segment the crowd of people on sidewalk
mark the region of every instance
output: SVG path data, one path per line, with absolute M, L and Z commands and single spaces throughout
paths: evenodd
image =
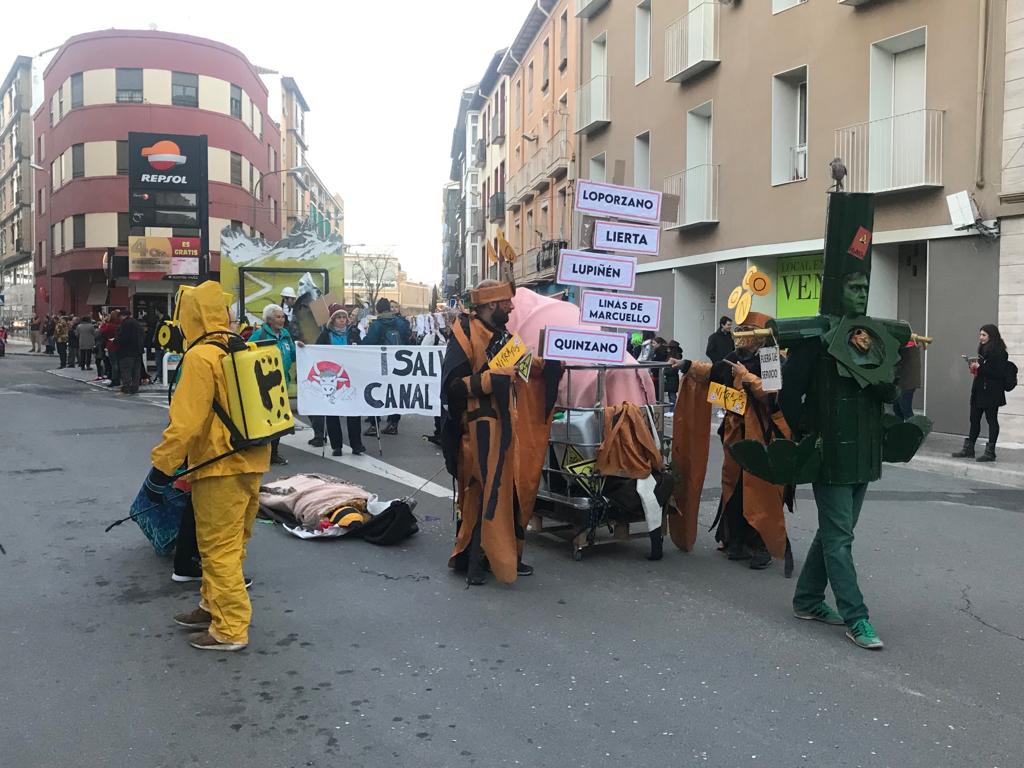
M 95 382 L 102 382 L 128 395 L 137 394 L 141 385 L 154 383 L 160 379 L 160 354 L 157 349 L 156 334 L 161 319 L 156 315 L 141 315 L 137 318 L 125 310 L 112 309 L 106 313 L 85 314 L 78 316 L 61 311 L 53 315 L 33 316 L 29 323 L 30 353 L 56 355 L 59 361 L 58 370 L 76 367 L 83 371 L 96 371 Z M 146 360 L 151 356 L 156 360 L 156 375 L 150 375 Z

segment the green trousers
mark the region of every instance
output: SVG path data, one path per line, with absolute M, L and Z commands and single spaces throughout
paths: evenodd
M 818 512 L 818 529 L 810 548 L 797 583 L 793 603 L 795 610 L 810 610 L 824 600 L 826 586 L 830 585 L 836 600 L 838 611 L 849 627 L 859 620 L 868 618 L 868 612 L 858 585 L 852 553 L 854 530 L 858 520 L 868 484 L 846 485 L 830 485 L 814 483 L 813 490 Z

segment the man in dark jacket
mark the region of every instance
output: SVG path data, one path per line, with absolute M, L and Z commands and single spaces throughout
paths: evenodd
M 365 335 L 359 344 L 371 346 L 393 346 L 410 344 L 412 333 L 411 328 L 407 320 L 397 313 L 391 311 L 391 305 L 388 299 L 380 298 L 377 302 L 375 308 L 377 316 L 370 324 Z M 387 417 L 387 425 L 380 433 L 386 435 L 397 435 L 400 415 L 392 414 Z M 377 419 L 364 434 L 370 437 L 378 437 Z
M 732 328 L 732 320 L 727 316 L 722 316 L 719 322 L 719 326 L 718 330 L 709 336 L 706 350 L 706 354 L 712 363 L 716 363 L 722 360 L 736 348 L 731 334 Z
M 122 394 L 137 394 L 141 380 L 142 372 L 142 356 L 144 349 L 144 326 L 129 313 L 120 324 L 116 335 L 117 349 L 122 385 L 121 390 Z

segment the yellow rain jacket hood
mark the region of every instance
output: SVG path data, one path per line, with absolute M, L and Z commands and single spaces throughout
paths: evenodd
M 196 342 L 206 332 L 229 329 L 229 319 L 221 287 L 217 282 L 209 281 L 182 295 L 178 318 L 188 348 L 178 372 L 178 382 L 170 406 L 170 423 L 164 432 L 162 442 L 153 449 L 151 456 L 153 466 L 171 476 L 187 461 L 188 466 L 195 466 L 231 451 L 230 433 L 212 409 L 214 398 L 227 412 L 228 402 L 222 360 L 226 353 L 216 345 Z M 249 448 L 215 462 L 189 475 L 191 480 L 251 473 L 265 473 L 269 468 L 270 445 Z M 214 336 L 213 340 L 226 341 L 226 336 Z

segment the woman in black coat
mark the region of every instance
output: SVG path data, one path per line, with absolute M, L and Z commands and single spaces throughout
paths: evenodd
M 988 442 L 983 455 L 976 459 L 980 462 L 990 462 L 996 460 L 995 448 L 999 433 L 998 409 L 1006 404 L 1005 389 L 1008 365 L 1008 353 L 997 326 L 988 324 L 981 326 L 979 334 L 978 360 L 970 363 L 971 372 L 974 376 L 970 400 L 970 431 L 962 449 L 952 455 L 957 458 L 975 458 L 975 444 L 980 434 L 982 414 L 986 418 L 989 429 Z

